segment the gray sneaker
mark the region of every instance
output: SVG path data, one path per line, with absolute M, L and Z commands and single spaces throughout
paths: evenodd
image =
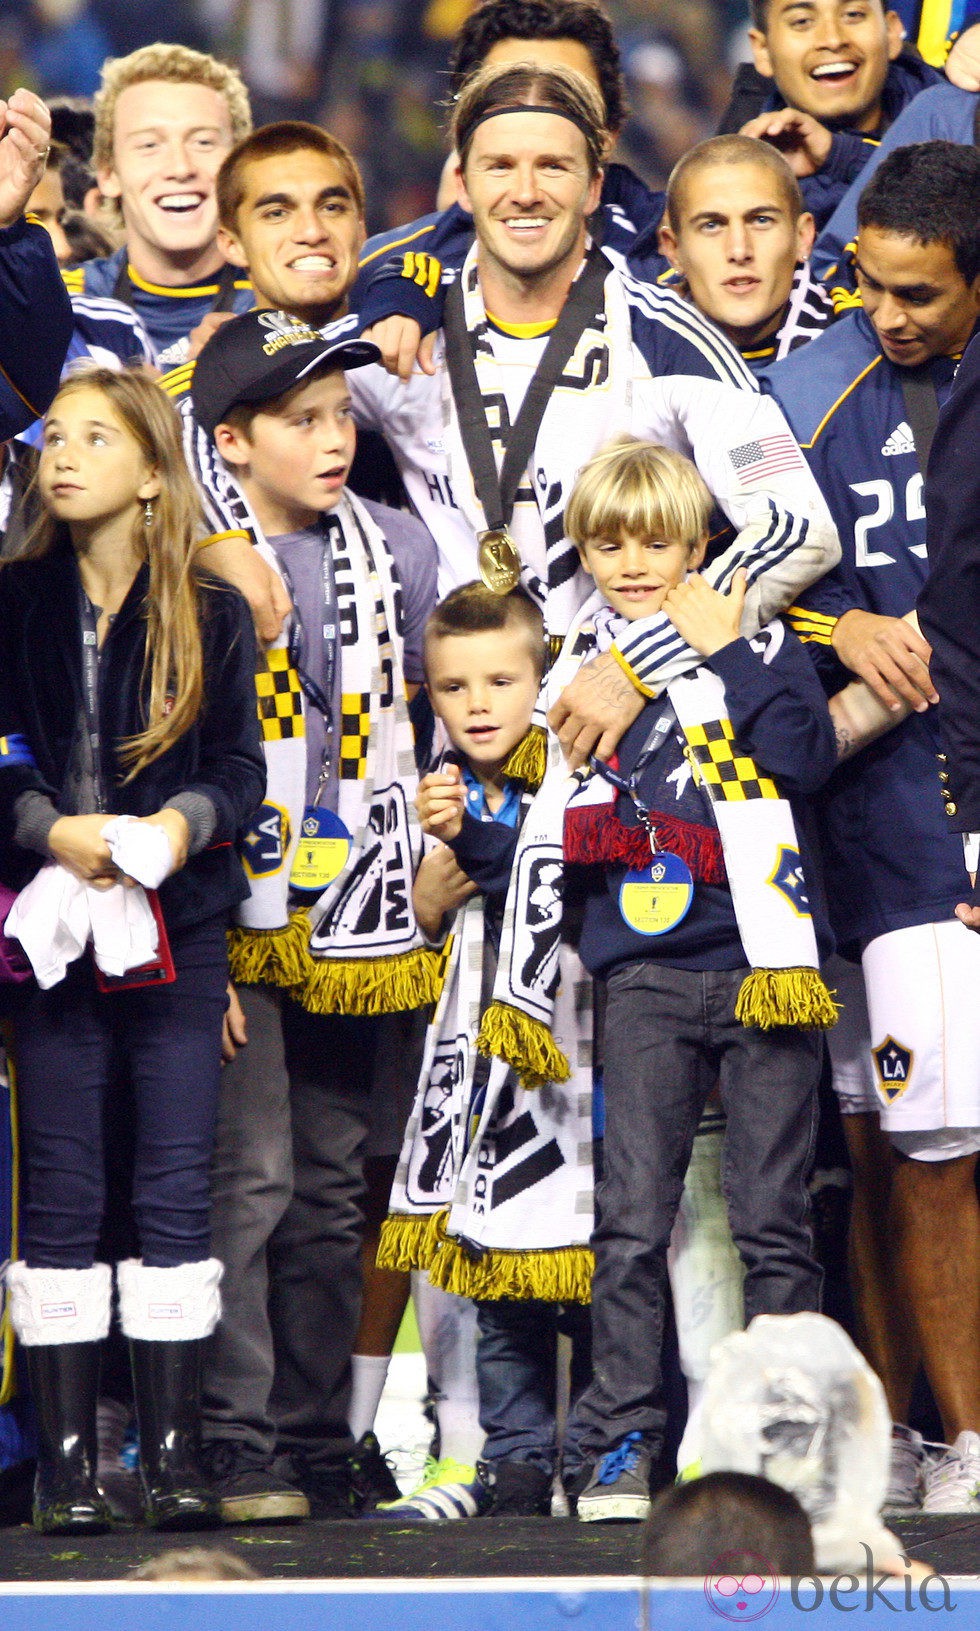
M 927 1459 L 921 1434 L 905 1425 L 895 1423 L 892 1428 L 888 1484 L 882 1510 L 887 1515 L 903 1514 L 918 1510 L 922 1504 Z
M 630 1434 L 614 1449 L 599 1460 L 577 1500 L 577 1517 L 584 1522 L 621 1521 L 643 1521 L 651 1510 L 650 1481 L 652 1454 L 638 1432 Z

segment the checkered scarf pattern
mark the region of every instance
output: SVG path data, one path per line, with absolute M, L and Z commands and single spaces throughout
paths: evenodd
M 413 870 L 422 842 L 414 806 L 417 776 L 404 684 L 402 640 L 398 630 L 397 599 L 400 591 L 383 535 L 359 501 L 346 491 L 335 514 L 341 525 L 333 560 L 340 639 L 341 710 L 337 736 L 338 790 L 337 812 L 353 839 L 345 869 L 302 914 L 301 921 L 309 955 L 316 960 L 362 960 L 365 964 L 421 951 L 422 943 L 412 908 Z M 301 832 L 306 786 L 305 698 L 284 635 L 266 655 L 257 675 L 258 706 L 267 762 L 267 794 L 259 818 L 279 812 L 283 837 L 281 867 L 253 878 L 251 895 L 240 910 L 239 922 L 249 931 L 283 931 L 290 922 L 289 876 Z M 337 1011 L 366 1011 L 343 1002 Z M 279 976 L 274 983 L 302 984 Z

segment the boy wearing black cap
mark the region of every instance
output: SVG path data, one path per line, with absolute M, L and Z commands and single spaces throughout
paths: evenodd
M 355 337 L 350 319 L 319 331 L 282 312 L 261 310 L 224 324 L 197 360 L 192 389 L 194 417 L 240 488 L 264 537 L 257 546 L 285 583 L 295 608 L 283 636 L 267 652 L 256 679 L 268 774 L 267 796 L 245 841 L 245 865 L 253 887 L 232 938 L 232 977 L 249 988 L 248 1047 L 232 1064 L 236 1092 L 224 1094 L 214 1181 L 215 1218 L 227 1254 L 226 1313 L 205 1378 L 205 1433 L 226 1522 L 259 1521 L 353 1512 L 348 1409 L 351 1352 L 359 1314 L 362 1168 L 378 1015 L 419 1006 L 431 997 L 432 967 L 411 911 L 412 873 L 421 845 L 414 810 L 415 764 L 406 693 L 422 679 L 422 629 L 435 598 L 435 546 L 420 526 L 409 548 L 386 541 L 384 508 L 362 503 L 344 486 L 356 446 L 345 369 L 377 360 L 377 347 Z

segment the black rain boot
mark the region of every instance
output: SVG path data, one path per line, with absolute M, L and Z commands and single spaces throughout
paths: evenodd
M 140 1468 L 145 1500 L 145 1523 L 154 1529 L 182 1531 L 220 1527 L 222 1520 L 219 1496 L 209 1486 L 201 1466 L 199 1437 L 201 1364 L 203 1344 L 200 1340 L 148 1341 L 129 1338 L 140 1443 Z
M 29 1346 L 25 1348 L 29 1380 L 37 1415 L 39 1446 L 33 1505 L 33 1524 L 40 1532 L 50 1534 L 100 1534 L 111 1529 L 111 1514 L 96 1479 L 97 1452 L 96 1408 L 101 1345 L 97 1341 Z

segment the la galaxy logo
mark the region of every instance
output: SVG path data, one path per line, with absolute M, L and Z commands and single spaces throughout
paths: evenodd
M 242 859 L 248 876 L 254 879 L 271 876 L 281 869 L 291 841 L 289 814 L 284 808 L 269 801 L 261 805 L 242 844 Z
M 782 893 L 796 914 L 801 917 L 810 917 L 808 893 L 799 852 L 791 847 L 780 845 L 777 851 L 776 864 L 767 882 Z
M 888 1035 L 880 1045 L 871 1050 L 878 1081 L 879 1090 L 886 1103 L 892 1103 L 904 1093 L 909 1083 L 914 1056 L 912 1051 Z

